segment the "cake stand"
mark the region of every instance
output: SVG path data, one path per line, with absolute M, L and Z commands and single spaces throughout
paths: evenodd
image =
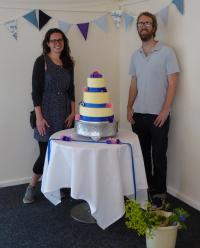
M 101 138 L 112 137 L 116 136 L 116 135 L 118 131 L 118 122 L 114 120 L 113 122 L 92 122 L 94 123 L 78 120 L 76 121 L 75 122 L 75 129 L 77 134 L 82 136 L 89 137 L 93 140 L 96 141 L 100 140 Z

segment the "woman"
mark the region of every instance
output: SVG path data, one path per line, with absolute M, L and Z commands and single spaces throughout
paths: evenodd
M 27 187 L 23 201 L 25 203 L 31 203 L 35 201 L 35 188 L 37 183 L 43 172 L 44 161 L 49 137 L 54 133 L 63 129 L 72 127 L 74 119 L 75 113 L 74 79 L 74 64 L 71 56 L 70 55 L 70 49 L 68 44 L 68 40 L 62 31 L 56 28 L 48 30 L 43 41 L 43 54 L 36 59 L 33 70 L 32 81 L 32 97 L 36 115 L 36 127 L 34 130 L 34 138 L 38 141 L 40 153 L 33 167 L 33 173 L 31 182 Z

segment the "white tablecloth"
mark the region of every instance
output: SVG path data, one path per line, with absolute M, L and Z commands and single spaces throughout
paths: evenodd
M 48 200 L 57 205 L 60 201 L 60 188 L 71 187 L 71 197 L 75 199 L 82 199 L 88 202 L 90 207 L 91 213 L 96 220 L 98 225 L 104 229 L 116 221 L 125 214 L 124 196 L 133 196 L 134 192 L 134 188 L 132 167 L 130 147 L 125 144 L 117 144 L 87 143 L 73 141 L 67 142 L 68 141 L 51 140 L 50 159 L 48 163 L 48 151 L 46 156 L 42 181 L 42 191 Z M 133 152 L 133 156 L 136 180 L 137 200 L 143 204 L 147 199 L 147 184 L 144 166 L 143 159 L 139 142 L 137 135 L 131 131 L 123 130 L 119 130 L 117 137 L 122 142 L 126 142 L 131 144 Z M 51 137 L 52 139 L 59 138 L 63 135 L 70 136 L 74 139 L 80 140 L 85 138 L 76 135 L 74 129 L 68 129 L 56 133 Z

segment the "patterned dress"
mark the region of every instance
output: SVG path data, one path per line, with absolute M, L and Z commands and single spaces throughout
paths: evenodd
M 38 141 L 43 142 L 47 142 L 50 136 L 54 133 L 58 131 L 62 130 L 66 128 L 65 124 L 65 120 L 71 111 L 71 103 L 68 95 L 68 91 L 70 86 L 70 76 L 69 71 L 61 66 L 54 64 L 47 54 L 45 57 L 46 64 L 45 79 L 43 95 L 42 104 L 42 111 L 43 115 L 50 127 L 46 127 L 46 135 L 41 136 L 38 131 L 36 127 L 34 130 L 34 138 Z

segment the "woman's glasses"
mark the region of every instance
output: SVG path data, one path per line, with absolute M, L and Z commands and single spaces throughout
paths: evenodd
M 49 40 L 49 42 L 54 43 L 60 43 L 64 41 L 63 38 L 59 38 L 61 39 L 55 39 Z

